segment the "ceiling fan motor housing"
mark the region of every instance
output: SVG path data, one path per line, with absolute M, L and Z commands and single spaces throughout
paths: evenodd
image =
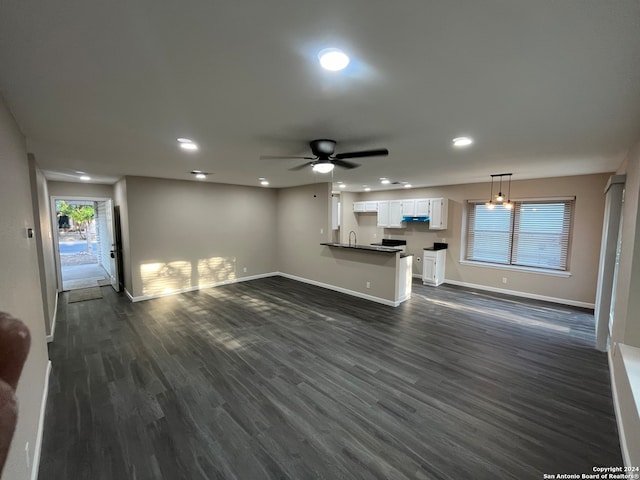
M 328 139 L 318 139 L 310 142 L 310 147 L 314 155 L 322 159 L 325 159 L 332 155 L 335 151 L 336 141 Z

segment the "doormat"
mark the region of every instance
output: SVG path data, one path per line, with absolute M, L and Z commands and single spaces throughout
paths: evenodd
M 111 285 L 111 280 L 109 279 L 102 279 L 97 281 L 98 286 L 107 286 Z
M 70 291 L 68 298 L 68 303 L 73 303 L 102 298 L 103 296 L 100 287 L 92 287 Z

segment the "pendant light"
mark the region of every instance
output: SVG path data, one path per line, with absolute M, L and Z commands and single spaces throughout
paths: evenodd
M 513 208 L 513 204 L 510 199 L 511 181 L 512 173 L 504 173 L 500 174 L 491 174 L 491 185 L 490 200 L 484 204 L 489 209 L 493 209 L 497 205 L 502 204 L 505 208 L 509 210 Z M 502 182 L 504 176 L 509 176 L 508 192 L 507 199 L 505 202 L 505 198 L 502 192 Z M 500 181 L 499 190 L 498 194 L 494 198 L 493 191 L 493 185 L 495 177 L 500 177 Z
M 502 192 L 502 175 L 500 175 L 500 183 L 499 192 L 496 198 L 496 201 L 499 202 L 503 202 L 504 198 Z
M 491 186 L 490 199 L 489 201 L 485 203 L 486 208 L 491 210 L 492 209 L 494 208 L 493 197 L 493 187 L 494 175 L 491 175 Z
M 509 210 L 513 209 L 513 205 L 514 206 L 510 199 L 511 181 L 511 174 L 509 174 L 509 181 L 508 192 L 507 201 L 503 204 L 506 209 Z

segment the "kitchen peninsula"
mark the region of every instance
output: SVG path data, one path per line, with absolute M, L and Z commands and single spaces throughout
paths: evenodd
M 350 285 L 362 285 L 362 291 L 345 292 L 392 306 L 397 306 L 411 297 L 412 267 L 413 255 L 405 253 L 399 248 L 381 246 L 338 243 L 327 242 L 320 244 L 327 247 L 321 255 L 333 257 L 336 262 L 336 270 L 335 285 L 339 288 L 341 284 Z

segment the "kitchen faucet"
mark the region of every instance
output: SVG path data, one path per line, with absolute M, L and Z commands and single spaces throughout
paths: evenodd
M 353 234 L 354 240 L 354 246 L 357 246 L 357 237 L 356 232 L 352 230 L 349 234 L 349 246 L 351 246 L 351 234 Z

